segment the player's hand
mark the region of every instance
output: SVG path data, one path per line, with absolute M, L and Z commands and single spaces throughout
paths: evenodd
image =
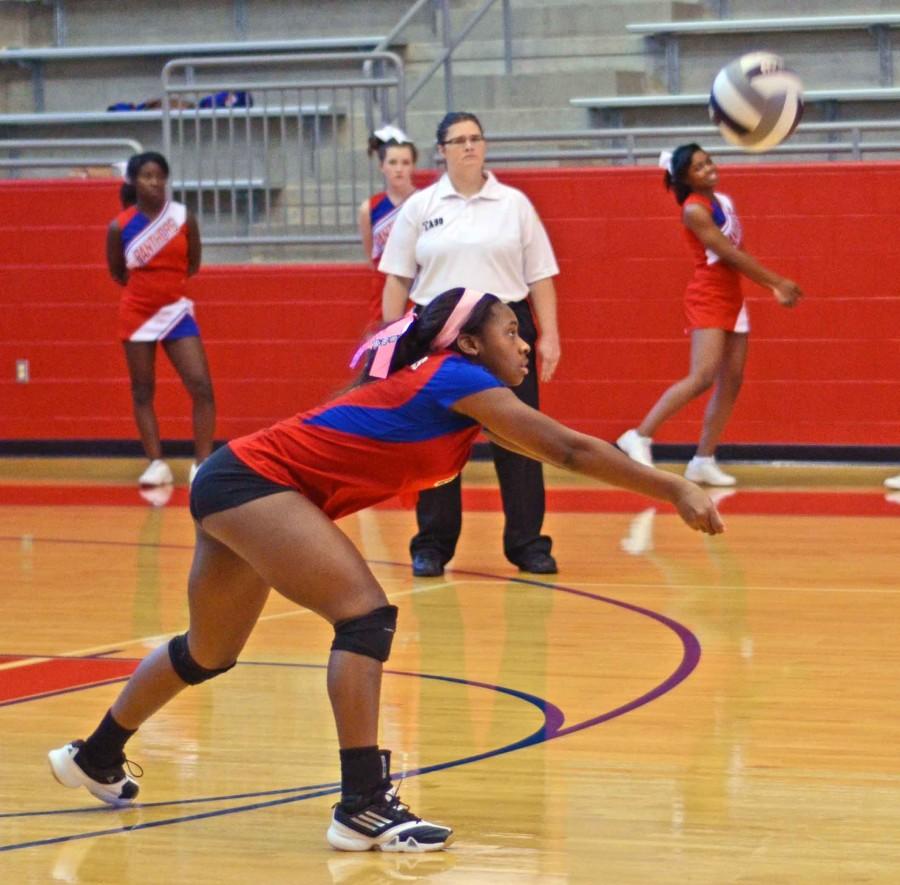
M 776 299 L 781 305 L 788 307 L 793 307 L 803 296 L 801 289 L 795 282 L 784 277 L 781 281 L 772 287 L 773 292 Z
M 561 351 L 558 337 L 552 338 L 546 335 L 542 335 L 537 343 L 537 355 L 541 381 L 546 382 L 551 380 L 555 372 L 561 356 Z
M 724 523 L 715 505 L 703 489 L 689 481 L 685 480 L 679 489 L 673 501 L 683 521 L 691 528 L 712 535 L 724 532 L 725 528 Z

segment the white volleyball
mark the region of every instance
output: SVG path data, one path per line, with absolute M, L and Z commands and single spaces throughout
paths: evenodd
M 786 67 L 780 57 L 772 53 L 760 51 L 746 54 L 726 65 L 715 77 L 710 95 L 709 112 L 725 140 L 748 151 L 761 152 L 777 146 L 793 132 L 800 120 L 803 112 L 803 86 L 797 74 Z

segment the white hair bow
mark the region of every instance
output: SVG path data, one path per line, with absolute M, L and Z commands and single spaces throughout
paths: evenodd
M 658 160 L 658 165 L 669 173 L 670 176 L 673 175 L 673 169 L 672 164 L 673 156 L 673 152 L 668 150 L 663 150 L 660 154 Z
M 374 136 L 384 143 L 394 141 L 399 144 L 412 143 L 410 138 L 400 129 L 392 125 L 387 125 L 373 132 Z

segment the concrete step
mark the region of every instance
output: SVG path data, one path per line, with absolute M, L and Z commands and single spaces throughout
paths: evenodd
M 897 11 L 897 4 L 891 0 L 853 0 L 852 4 L 843 0 L 792 0 L 789 4 L 781 0 L 728 0 L 728 18 L 737 18 L 777 17 L 787 15 L 803 16 L 818 15 L 864 14 Z
M 245 3 L 244 31 L 238 31 L 233 0 L 191 0 L 190 4 L 177 0 L 159 0 L 116 4 L 115 12 L 111 15 L 108 0 L 80 0 L 65 4 L 67 41 L 71 45 L 94 45 L 249 39 L 276 39 L 287 35 L 324 36 L 344 34 L 387 33 L 410 6 L 409 0 L 367 0 L 363 3 L 327 3 L 327 12 L 319 0 L 268 0 L 264 3 Z M 51 4 L 27 4 L 45 9 L 42 14 L 52 18 L 53 10 Z
M 826 44 L 821 34 L 765 34 L 765 48 L 783 56 L 788 65 L 796 71 L 807 88 L 863 88 L 881 85 L 879 59 L 874 40 L 864 31 L 830 33 L 827 39 L 827 55 L 823 48 Z M 695 38 L 680 41 L 680 69 L 681 93 L 708 91 L 715 76 L 722 67 L 738 56 L 761 48 L 761 38 L 756 35 L 743 34 L 734 36 L 718 36 L 714 39 L 702 40 Z M 661 53 L 647 55 L 646 71 L 650 80 L 660 84 L 660 91 L 666 91 L 665 60 Z M 831 60 L 836 58 L 841 61 L 837 68 Z
M 580 36 L 558 37 L 530 37 L 514 38 L 512 42 L 514 64 L 559 59 L 594 59 L 598 64 L 611 57 L 633 56 L 638 57 L 643 55 L 644 47 L 642 38 L 631 34 L 613 35 L 584 34 Z M 503 60 L 505 56 L 505 45 L 501 39 L 478 39 L 467 41 L 458 48 L 452 59 L 454 65 L 475 61 Z M 437 43 L 418 42 L 407 47 L 405 58 L 408 70 L 412 71 L 428 65 L 440 54 L 442 47 Z
M 484 113 L 496 110 L 552 109 L 566 106 L 570 97 L 582 93 L 585 88 L 596 90 L 598 94 L 617 94 L 620 86 L 619 73 L 614 70 L 596 70 L 588 74 L 582 71 L 561 71 L 549 76 L 544 73 L 523 73 L 512 76 L 479 74 L 469 75 L 461 71 L 454 71 L 454 98 L 456 107 Z M 445 104 L 443 78 L 431 80 L 413 100 L 411 107 L 417 111 L 429 108 L 443 108 Z M 530 121 L 533 128 L 543 125 L 538 117 Z M 639 77 L 641 72 L 634 72 Z

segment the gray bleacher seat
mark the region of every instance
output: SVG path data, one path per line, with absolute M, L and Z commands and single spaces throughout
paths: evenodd
M 253 41 L 244 41 L 119 45 L 10 48 L 0 49 L 0 63 L 24 65 L 31 69 L 34 111 L 44 111 L 44 64 L 50 62 L 116 60 L 142 57 L 166 59 L 180 56 L 285 53 L 305 53 L 372 50 L 386 38 L 380 35 L 355 36 Z
M 5 127 L 26 127 L 65 124 L 83 124 L 120 125 L 132 122 L 160 122 L 164 112 L 160 109 L 129 111 L 83 111 L 0 114 L 0 131 Z M 328 103 L 304 105 L 266 106 L 172 110 L 169 114 L 174 118 L 182 117 L 190 120 L 220 118 L 260 118 L 281 116 L 292 117 L 342 116 L 344 110 Z
M 570 99 L 571 106 L 585 108 L 597 114 L 604 124 L 615 125 L 621 122 L 621 112 L 627 110 L 677 108 L 702 108 L 708 104 L 709 95 L 705 93 L 685 94 L 648 94 L 624 96 L 578 97 Z M 826 104 L 826 118 L 833 119 L 837 117 L 837 108 L 842 102 L 900 102 L 900 87 L 877 87 L 872 88 L 824 89 L 804 91 L 804 102 L 808 104 Z
M 647 37 L 660 45 L 665 55 L 667 89 L 674 93 L 680 90 L 680 61 L 679 38 L 683 36 L 730 35 L 757 33 L 837 31 L 846 30 L 869 30 L 875 38 L 878 52 L 881 86 L 893 86 L 893 64 L 890 29 L 900 26 L 900 13 L 881 13 L 879 14 L 799 16 L 770 18 L 722 19 L 657 22 L 628 24 L 626 28 L 629 32 Z

